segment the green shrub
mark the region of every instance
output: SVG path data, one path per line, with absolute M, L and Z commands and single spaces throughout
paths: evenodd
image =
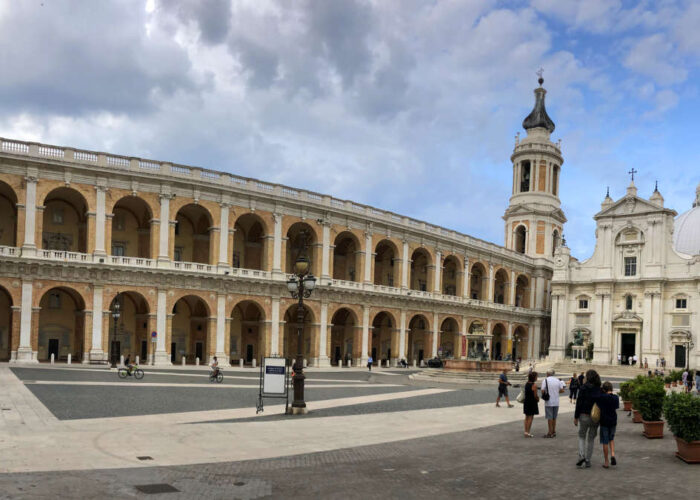
M 587 361 L 589 361 L 590 362 L 593 358 L 594 346 L 593 342 L 590 342 L 587 346 L 586 357 Z
M 663 411 L 669 427 L 675 436 L 689 442 L 700 440 L 700 398 L 688 393 L 672 393 L 664 398 Z
M 620 388 L 619 395 L 623 401 L 631 401 L 631 394 L 634 388 L 633 381 L 628 381 L 620 384 Z
M 661 419 L 663 408 L 664 399 L 666 392 L 663 385 L 663 381 L 658 378 L 646 378 L 644 382 L 635 384 L 633 395 L 633 400 L 636 404 L 635 408 L 641 413 L 643 420 L 648 421 L 657 421 Z
M 664 382 L 667 384 L 671 384 L 672 382 L 673 381 L 671 376 L 669 375 L 668 375 L 664 377 Z

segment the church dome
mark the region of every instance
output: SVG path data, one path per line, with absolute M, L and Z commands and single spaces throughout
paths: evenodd
M 536 128 L 544 128 L 551 134 L 555 128 L 555 124 L 548 115 L 545 108 L 545 98 L 546 90 L 541 86 L 544 81 L 540 76 L 539 81 L 540 87 L 534 90 L 535 96 L 535 104 L 533 109 L 529 115 L 524 120 L 522 125 L 524 129 L 528 130 Z
M 689 255 L 700 255 L 700 184 L 696 191 L 696 200 L 691 209 L 676 218 L 674 224 L 674 231 L 673 244 L 674 248 L 677 252 Z

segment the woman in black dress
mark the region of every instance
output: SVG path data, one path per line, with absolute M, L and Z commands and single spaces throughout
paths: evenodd
M 534 416 L 539 414 L 538 404 L 539 400 L 537 384 L 536 383 L 538 374 L 535 371 L 528 374 L 528 381 L 525 386 L 524 390 L 525 396 L 523 413 L 525 414 L 524 427 L 524 436 L 531 438 L 534 436 L 530 432 Z

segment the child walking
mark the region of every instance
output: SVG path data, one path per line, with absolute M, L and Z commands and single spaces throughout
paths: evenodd
M 616 463 L 614 439 L 617 421 L 617 415 L 616 411 L 619 407 L 619 397 L 613 393 L 613 387 L 611 383 L 606 381 L 602 386 L 601 390 L 601 394 L 595 401 L 600 409 L 600 442 L 603 446 L 604 462 L 603 467 L 607 469 L 611 465 L 615 466 Z M 610 452 L 610 461 L 607 459 Z

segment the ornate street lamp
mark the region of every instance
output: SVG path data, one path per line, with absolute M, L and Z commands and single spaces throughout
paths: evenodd
M 118 322 L 121 314 L 120 311 L 121 308 L 119 300 L 119 292 L 112 303 L 112 316 L 114 320 L 113 339 L 109 347 L 109 352 L 111 365 L 112 369 L 117 367 L 117 360 L 115 355 L 113 346 L 116 341 Z
M 304 384 L 305 376 L 303 373 L 303 353 L 302 349 L 304 312 L 303 299 L 310 297 L 316 283 L 316 278 L 310 274 L 310 260 L 304 255 L 306 247 L 305 238 L 300 253 L 295 263 L 294 268 L 294 274 L 287 282 L 287 287 L 293 298 L 298 299 L 297 318 L 298 329 L 297 330 L 297 353 L 296 360 L 293 366 L 293 381 L 294 397 L 291 410 L 291 414 L 301 414 L 306 412 L 306 406 L 304 398 Z

